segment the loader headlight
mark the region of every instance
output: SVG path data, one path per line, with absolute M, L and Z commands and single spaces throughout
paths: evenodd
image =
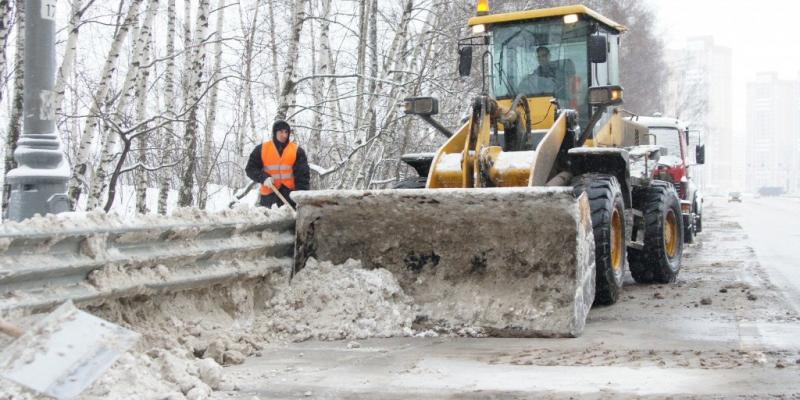
M 436 115 L 438 112 L 438 99 L 431 97 L 416 97 L 412 98 L 404 98 L 404 104 L 405 112 L 406 114 L 421 115 Z
M 564 23 L 567 24 L 572 24 L 578 22 L 579 19 L 577 14 L 566 14 L 568 15 L 564 15 L 563 20 Z
M 593 106 L 607 106 L 621 104 L 623 99 L 623 90 L 621 86 L 615 85 L 609 86 L 593 87 L 589 88 L 589 103 Z
M 483 24 L 480 24 L 472 26 L 472 31 L 473 35 L 477 35 L 485 33 L 486 29 L 485 25 Z

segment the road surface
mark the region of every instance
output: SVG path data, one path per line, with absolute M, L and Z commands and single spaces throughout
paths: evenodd
M 787 296 L 796 310 L 800 310 L 800 198 L 774 197 L 763 197 L 761 198 L 747 198 L 741 203 L 730 203 L 731 212 L 740 220 L 760 261 L 769 274 L 771 279 Z
M 443 337 L 373 339 L 357 342 L 327 342 L 313 341 L 265 348 L 260 357 L 249 358 L 244 364 L 225 368 L 226 374 L 235 384 L 235 390 L 214 393 L 214 399 L 249 399 L 293 398 L 304 399 L 387 399 L 540 398 L 557 399 L 580 398 L 603 399 L 634 398 L 800 398 L 800 315 L 796 306 L 800 287 L 800 274 L 794 272 L 798 264 L 800 202 L 793 199 L 746 199 L 742 204 L 729 204 L 722 198 L 708 200 L 704 229 L 695 245 L 686 248 L 683 269 L 675 285 L 637 285 L 628 277 L 624 295 L 615 306 L 593 308 L 583 336 L 576 339 L 514 339 Z

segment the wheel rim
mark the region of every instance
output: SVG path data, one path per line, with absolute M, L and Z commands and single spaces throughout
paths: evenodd
M 622 257 L 623 235 L 622 218 L 618 210 L 615 208 L 612 213 L 611 226 L 611 255 L 612 267 L 616 273 L 621 270 L 623 262 Z
M 666 216 L 666 220 L 664 226 L 664 230 L 665 246 L 666 252 L 669 258 L 672 258 L 676 256 L 678 249 L 678 226 L 676 217 L 674 212 L 671 209 Z

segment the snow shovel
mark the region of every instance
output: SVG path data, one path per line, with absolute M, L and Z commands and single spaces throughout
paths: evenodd
M 296 209 L 292 206 L 275 186 L 271 182 L 267 181 L 265 181 L 267 186 L 278 196 L 280 200 L 292 210 L 293 214 L 296 214 Z
M 69 301 L 36 323 L 24 333 L 18 328 L 0 319 L 0 331 L 17 338 L 0 353 L 0 376 L 41 393 L 59 399 L 71 399 L 77 396 L 105 372 L 116 360 L 119 356 L 133 346 L 139 338 L 139 334 L 79 310 Z

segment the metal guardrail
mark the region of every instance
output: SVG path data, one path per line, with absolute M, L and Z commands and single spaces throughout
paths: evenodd
M 69 299 L 79 303 L 99 301 L 142 294 L 178 291 L 204 287 L 242 279 L 255 279 L 277 273 L 288 275 L 292 262 L 294 247 L 294 218 L 285 210 L 270 211 L 259 208 L 212 214 L 193 210 L 177 216 L 145 216 L 129 222 L 116 217 L 98 213 L 87 216 L 67 215 L 40 217 L 18 223 L 0 224 L 0 311 L 21 310 L 34 312 L 45 311 Z

